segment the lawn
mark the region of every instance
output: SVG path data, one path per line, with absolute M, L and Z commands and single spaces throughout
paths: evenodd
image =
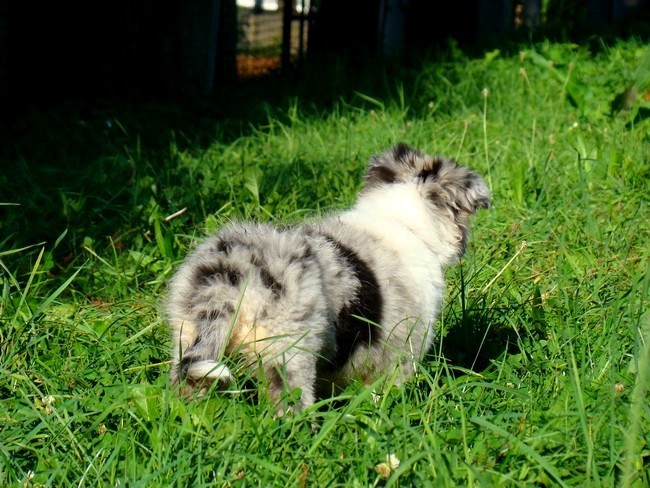
M 211 101 L 188 101 L 183 104 L 73 104 L 21 115 L 1 150 L 0 208 L 0 485 L 33 486 L 335 486 L 650 485 L 650 317 L 648 313 L 650 212 L 650 46 L 631 40 L 588 47 L 548 42 L 471 57 L 455 49 L 429 60 L 350 72 L 341 63 L 306 71 L 300 85 L 288 87 L 276 81 L 253 82 Z M 265 398 L 254 391 L 216 394 L 191 402 L 179 399 L 168 385 L 170 342 L 160 309 L 168 278 L 196 241 L 234 218 L 290 223 L 344 209 L 355 200 L 367 159 L 401 140 L 429 153 L 451 157 L 483 174 L 493 193 L 493 207 L 473 219 L 473 239 L 462 262 L 447 273 L 448 287 L 437 341 L 413 380 L 373 401 L 370 391 L 359 384 L 292 417 L 275 419 Z

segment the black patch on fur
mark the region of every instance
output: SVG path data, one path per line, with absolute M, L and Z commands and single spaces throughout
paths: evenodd
M 308 261 L 314 260 L 315 259 L 315 255 L 314 251 L 311 246 L 312 245 L 307 244 L 305 248 L 305 251 L 303 256 L 303 260 Z
M 414 156 L 421 154 L 403 142 L 399 142 L 394 146 L 392 150 L 395 160 L 409 165 L 410 166 L 414 166 Z
M 260 267 L 259 270 L 261 279 L 264 285 L 272 291 L 274 295 L 278 296 L 282 293 L 283 288 L 282 284 L 274 277 L 266 267 Z
M 300 262 L 307 262 L 312 261 L 315 257 L 312 247 L 307 243 L 302 251 L 303 252 L 297 252 L 292 254 L 289 258 L 289 263 L 292 264 Z
M 217 250 L 221 253 L 223 253 L 227 255 L 229 254 L 233 246 L 233 242 L 223 239 L 218 242 L 217 246 Z
M 418 175 L 418 177 L 425 181 L 430 178 L 435 181 L 441 168 L 444 162 L 440 159 L 436 158 L 431 161 L 427 166 L 422 169 Z
M 217 309 L 212 309 L 206 310 L 202 308 L 205 303 L 199 299 L 192 301 L 190 306 L 188 312 L 192 314 L 195 319 L 200 322 L 205 322 L 212 323 L 220 319 L 224 319 L 229 320 L 235 312 L 235 306 L 229 302 L 220 303 Z
M 187 379 L 187 375 L 188 371 L 192 364 L 199 361 L 201 358 L 190 356 L 188 357 L 183 357 L 177 367 L 178 368 L 177 372 L 179 381 L 183 381 Z
M 391 168 L 384 166 L 372 166 L 368 171 L 366 177 L 368 184 L 390 183 L 394 183 L 396 179 L 396 174 Z
M 195 272 L 196 282 L 202 285 L 210 285 L 212 281 L 217 280 L 228 283 L 232 286 L 237 286 L 240 280 L 241 276 L 238 270 L 232 268 L 226 264 L 222 263 L 202 263 L 197 266 Z
M 213 322 L 217 320 L 222 314 L 223 313 L 219 310 L 210 310 L 206 311 L 202 311 L 197 314 L 197 318 L 199 321 L 208 322 Z
M 459 209 L 448 201 L 444 193 L 444 190 L 440 191 L 436 189 L 430 190 L 427 194 L 428 199 L 438 207 L 447 207 L 454 215 L 454 217 L 457 217 Z
M 190 366 L 194 363 L 200 360 L 200 358 L 187 354 L 198 345 L 200 344 L 201 340 L 201 335 L 197 336 L 192 345 L 186 352 L 186 355 L 182 356 L 180 361 L 177 367 L 177 376 L 179 381 L 183 381 L 187 379 L 187 373 Z
M 341 310 L 336 320 L 335 327 L 335 337 L 337 348 L 335 356 L 330 360 L 329 368 L 336 370 L 342 368 L 357 348 L 361 345 L 370 345 L 379 341 L 380 328 L 375 324 L 381 324 L 383 302 L 379 283 L 374 273 L 362 259 L 353 251 L 349 248 L 330 236 L 325 237 L 335 247 L 359 281 L 360 285 L 354 298 L 349 305 Z
M 283 378 L 276 366 L 266 368 L 264 373 L 265 375 L 265 379 L 268 384 L 279 385 L 280 387 L 283 383 Z

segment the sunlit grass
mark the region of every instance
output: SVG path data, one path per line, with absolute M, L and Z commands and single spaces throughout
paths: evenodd
M 0 215 L 0 485 L 262 485 L 266 486 L 417 485 L 648 485 L 650 414 L 648 407 L 648 264 L 650 153 L 648 47 L 629 41 L 594 54 L 570 44 L 542 44 L 512 56 L 493 52 L 478 60 L 456 55 L 398 74 L 362 74 L 358 86 L 340 73 L 331 83 L 345 86 L 344 94 L 326 101 L 308 93 L 271 105 L 256 104 L 264 92 L 195 122 L 172 107 L 143 106 L 140 112 L 107 107 L 86 113 L 32 115 L 33 128 L 4 151 L 10 170 L 0 175 Z M 159 309 L 167 278 L 196 240 L 230 220 L 243 218 L 289 223 L 346 207 L 354 201 L 368 157 L 402 140 L 427 152 L 455 158 L 486 176 L 493 190 L 493 208 L 474 219 L 472 244 L 462 264 L 448 273 L 447 300 L 435 346 L 413 380 L 373 402 L 371 391 L 358 385 L 291 418 L 275 419 L 263 394 L 215 395 L 189 403 L 176 397 L 167 385 L 169 337 Z M 640 95 L 629 110 L 612 110 L 614 99 L 633 83 Z M 381 86 L 361 83 L 381 76 Z M 399 460 L 399 467 L 386 462 L 391 453 Z

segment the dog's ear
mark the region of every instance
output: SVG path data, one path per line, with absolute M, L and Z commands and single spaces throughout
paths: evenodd
M 484 180 L 474 171 L 458 165 L 453 161 L 437 157 L 427 157 L 423 162 L 418 176 L 422 181 L 423 191 L 427 198 L 440 208 L 447 208 L 455 214 L 461 212 L 469 214 L 475 213 L 478 208 L 490 208 L 490 192 Z
M 392 148 L 381 154 L 372 157 L 365 174 L 366 188 L 370 188 L 384 184 L 389 184 L 407 181 L 407 177 L 415 171 L 417 160 L 424 156 L 406 144 L 400 142 Z
M 469 217 L 480 208 L 490 208 L 490 192 L 484 180 L 474 171 L 458 165 L 453 161 L 442 158 L 433 158 L 427 157 L 420 161 L 422 164 L 419 176 L 421 180 L 423 195 L 439 209 L 448 211 L 452 216 L 461 234 L 459 245 L 459 255 L 463 255 L 469 236 Z

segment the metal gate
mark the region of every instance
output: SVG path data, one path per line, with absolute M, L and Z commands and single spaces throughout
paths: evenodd
M 237 0 L 237 14 L 238 34 L 236 63 L 238 78 L 249 78 L 274 73 L 285 72 L 293 66 L 302 62 L 306 56 L 310 22 L 313 20 L 316 12 L 314 0 Z

